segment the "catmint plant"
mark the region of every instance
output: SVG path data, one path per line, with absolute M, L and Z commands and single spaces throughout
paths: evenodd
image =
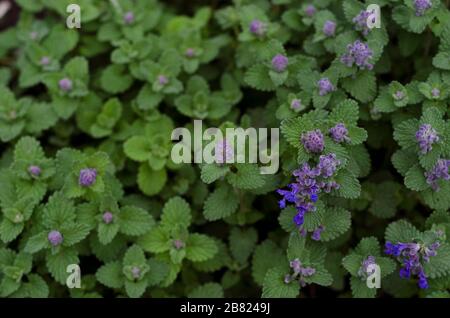
M 430 0 L 378 1 L 279 0 L 194 2 L 147 0 L 76 1 L 68 7 L 67 1 L 17 0 L 0 26 L 0 297 L 23 298 L 80 298 L 95 297 L 170 298 L 244 297 L 285 298 L 449 298 L 450 269 L 450 130 L 449 119 L 450 87 L 450 30 L 448 1 Z M 69 20 L 77 20 L 77 4 L 80 9 L 80 28 Z M 237 136 L 228 135 L 226 131 L 243 132 Z

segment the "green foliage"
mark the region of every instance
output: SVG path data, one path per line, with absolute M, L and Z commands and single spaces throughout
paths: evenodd
M 371 1 L 289 0 L 190 1 L 128 0 L 103 1 L 79 0 L 16 0 L 20 12 L 1 25 L 0 40 L 0 297 L 134 297 L 287 297 L 411 297 L 448 298 L 450 294 L 450 110 L 450 14 L 448 1 L 431 0 L 432 5 L 419 13 L 414 1 L 372 1 L 381 7 L 381 27 L 370 29 L 356 20 Z M 247 146 L 244 161 L 178 163 L 172 155 L 175 143 L 186 145 L 186 157 L 198 156 L 197 141 L 206 150 L 206 127 L 216 127 L 225 135 L 226 129 L 280 128 L 279 139 L 264 150 L 260 144 Z M 403 280 L 403 254 L 387 256 L 390 244 L 418 244 L 422 257 L 438 241 L 437 253 L 421 264 L 429 288 L 418 288 L 418 272 Z M 380 268 L 381 288 L 368 288 L 364 262 L 371 258 Z M 73 3 L 81 6 L 81 28 L 66 28 L 67 6 Z M 81 266 L 81 289 L 67 289 L 68 265 Z M 176 126 L 192 133 L 181 140 L 172 140 Z M 275 173 L 263 174 L 269 164 L 280 163 Z M 197 136 L 193 120 L 202 120 L 203 130 Z M 335 30 L 325 30 L 330 23 L 335 25 Z M 248 160 L 254 154 L 258 161 Z

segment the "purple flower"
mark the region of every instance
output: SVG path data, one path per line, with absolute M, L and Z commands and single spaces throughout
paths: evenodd
M 63 237 L 61 233 L 60 232 L 56 230 L 53 230 L 48 233 L 48 240 L 52 246 L 56 246 L 60 245 L 63 241 Z
M 447 181 L 450 180 L 449 170 L 450 164 L 450 160 L 444 159 L 439 159 L 436 164 L 430 171 L 426 172 L 425 173 L 426 180 L 427 184 L 429 184 L 434 191 L 439 191 L 440 187 L 439 188 L 438 180 L 442 179 Z
M 419 273 L 418 278 L 419 276 L 419 280 L 418 284 L 421 289 L 427 289 L 429 287 L 427 279 L 425 274 L 423 270 L 423 268 Z
M 130 11 L 128 11 L 128 13 L 127 11 L 123 17 L 123 21 L 124 19 L 125 24 L 130 24 L 134 22 L 135 16 L 134 18 L 134 13 Z
M 400 270 L 399 274 L 401 278 L 408 279 L 415 274 L 419 279 L 418 284 L 421 289 L 429 288 L 426 276 L 423 269 L 423 265 L 422 261 L 429 262 L 430 257 L 437 255 L 436 251 L 440 245 L 438 240 L 433 243 L 428 245 L 413 242 L 411 243 L 401 243 L 393 244 L 390 242 L 386 242 L 385 249 L 385 253 L 396 257 L 401 263 L 402 268 Z
M 230 143 L 225 139 L 224 139 L 220 141 L 215 145 L 215 162 L 218 164 L 224 164 L 224 163 L 232 161 L 234 157 L 234 151 Z
M 401 250 L 399 248 L 397 244 L 394 244 L 389 241 L 388 240 L 385 244 L 385 251 L 384 249 L 385 254 L 389 255 L 396 256 L 396 257 L 400 255 Z
M 321 239 L 321 234 L 324 230 L 325 229 L 324 226 L 320 225 L 320 226 L 316 228 L 313 232 L 312 236 L 311 237 L 313 240 L 318 241 Z
M 294 99 L 292 100 L 290 105 L 291 109 L 295 110 L 299 110 L 302 106 L 301 101 L 300 99 Z
M 293 270 L 293 274 L 289 274 L 285 275 L 284 282 L 287 284 L 296 279 L 298 279 L 299 282 L 301 286 L 305 286 L 306 284 L 304 280 L 305 277 L 309 277 L 315 274 L 316 270 L 314 268 L 310 267 L 303 267 L 301 261 L 297 258 L 292 261 L 290 261 L 290 268 Z
M 97 175 L 97 170 L 93 168 L 86 168 L 79 171 L 79 185 L 85 187 L 91 186 L 91 185 L 95 183 Z
M 188 48 L 187 50 L 186 48 L 185 55 L 186 57 L 191 58 L 195 56 L 195 50 L 192 48 Z
M 259 20 L 255 19 L 250 24 L 249 29 L 251 33 L 257 36 L 262 36 L 265 34 L 267 27 L 265 23 Z
M 336 23 L 330 20 L 327 20 L 324 24 L 322 32 L 327 36 L 330 37 L 334 35 L 336 30 Z
M 294 274 L 298 274 L 300 273 L 302 269 L 300 260 L 297 258 L 295 259 L 294 260 L 290 262 L 290 268 L 292 268 L 294 272 Z
M 320 189 L 326 193 L 330 193 L 333 190 L 338 190 L 340 187 L 340 185 L 334 181 L 322 181 L 318 183 L 320 184 L 319 185 Z
M 166 85 L 168 83 L 168 79 L 167 77 L 163 75 L 159 75 L 158 78 L 158 83 L 161 85 Z
M 368 270 L 369 266 L 372 265 L 376 264 L 376 260 L 374 256 L 369 256 L 365 259 L 364 259 L 359 270 L 358 271 L 357 275 L 363 279 L 364 280 L 366 279 L 369 273 Z
M 140 277 L 141 273 L 141 269 L 137 266 L 133 266 L 131 270 L 132 277 L 135 279 L 141 278 Z
M 353 44 L 349 44 L 347 47 L 347 52 L 341 58 L 341 62 L 351 68 L 354 64 L 361 69 L 366 69 L 371 70 L 374 66 L 367 61 L 372 58 L 373 53 L 366 43 L 361 42 L 360 40 L 356 40 Z
M 286 274 L 284 279 L 284 283 L 287 284 L 289 284 L 292 280 L 291 276 L 290 274 Z
M 31 40 L 35 40 L 37 39 L 39 35 L 38 32 L 34 31 L 33 31 L 31 32 L 30 32 L 29 36 Z
M 303 225 L 304 221 L 304 212 L 302 213 L 298 212 L 294 217 L 293 219 L 294 225 L 295 223 L 297 227 L 301 227 L 299 226 Z
M 50 64 L 50 58 L 47 56 L 43 56 L 40 60 L 40 65 L 42 66 L 46 66 Z
M 432 3 L 431 0 L 415 0 L 414 3 L 415 10 L 415 14 L 416 16 L 420 16 L 424 15 L 427 10 L 432 7 Z
M 433 88 L 431 92 L 432 96 L 435 98 L 439 98 L 440 94 L 440 90 L 437 88 Z
M 335 142 L 339 143 L 346 142 L 350 142 L 350 138 L 348 136 L 348 131 L 344 124 L 343 123 L 339 123 L 334 126 L 335 127 L 330 128 L 329 132 L 331 137 Z
M 41 168 L 39 166 L 35 165 L 30 165 L 28 168 L 28 173 L 29 171 L 30 175 L 34 177 L 38 177 L 41 173 Z
M 271 62 L 272 63 L 272 67 L 276 72 L 280 72 L 279 73 L 284 71 L 288 65 L 288 59 L 285 55 L 281 54 L 278 54 L 274 56 Z
M 322 177 L 327 178 L 332 177 L 336 171 L 341 162 L 337 158 L 335 154 L 331 153 L 326 155 L 321 155 L 319 158 L 318 168 Z
M 440 246 L 440 245 L 439 241 L 437 241 L 433 243 L 426 247 L 425 246 L 423 258 L 426 262 L 429 262 L 430 257 L 436 256 L 437 254 L 437 250 Z
M 312 153 L 319 153 L 323 151 L 324 147 L 324 137 L 322 133 L 319 129 L 314 130 L 301 134 L 301 141 L 306 151 Z
M 310 267 L 304 267 L 306 268 L 302 268 L 301 272 L 302 276 L 307 277 L 314 275 L 316 271 L 314 268 Z
M 71 90 L 73 85 L 71 80 L 68 78 L 64 78 L 59 81 L 59 86 L 61 90 L 66 92 Z
M 320 156 L 318 165 L 312 169 L 308 163 L 304 163 L 301 167 L 293 172 L 293 176 L 296 177 L 295 182 L 288 185 L 289 190 L 278 189 L 277 193 L 283 197 L 279 202 L 280 209 L 284 209 L 288 203 L 294 203 L 297 212 L 292 221 L 299 227 L 304 223 L 304 219 L 305 213 L 315 211 L 316 208 L 314 204 L 318 199 L 318 194 L 322 191 L 329 193 L 332 189 L 338 189 L 339 185 L 334 181 L 326 180 L 334 174 L 340 162 L 336 159 L 336 155 L 331 153 L 331 154 Z
M 420 148 L 422 154 L 425 154 L 432 150 L 432 146 L 434 143 L 439 141 L 439 137 L 435 129 L 429 124 L 422 124 L 419 128 L 419 130 L 417 131 L 415 136 Z
M 316 8 L 312 5 L 308 5 L 305 9 L 304 11 L 305 13 L 308 17 L 312 17 L 316 12 Z
M 361 31 L 364 36 L 368 35 L 370 29 L 368 26 L 367 21 L 371 13 L 370 12 L 365 10 L 361 10 L 359 14 L 353 18 L 352 22 L 355 24 L 355 28 L 357 31 Z
M 181 240 L 180 239 L 176 239 L 172 241 L 174 248 L 178 250 L 183 248 L 185 247 L 185 243 Z
M 113 214 L 111 212 L 107 211 L 103 214 L 102 218 L 105 224 L 110 224 L 113 220 Z
M 402 100 L 405 96 L 404 92 L 399 90 L 400 91 L 395 92 L 392 97 L 397 101 L 398 101 Z
M 317 83 L 317 85 L 319 89 L 319 95 L 322 96 L 326 95 L 331 92 L 335 90 L 334 86 L 333 85 L 329 79 L 329 78 L 324 77 L 326 78 L 321 78 Z

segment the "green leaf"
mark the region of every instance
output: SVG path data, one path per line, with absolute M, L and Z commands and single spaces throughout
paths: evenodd
M 201 167 L 201 178 L 204 183 L 209 184 L 213 183 L 215 181 L 220 178 L 225 176 L 229 171 L 229 167 L 225 165 L 221 165 L 221 166 L 214 164 L 206 164 Z
M 153 217 L 146 211 L 140 208 L 132 206 L 125 206 L 121 208 L 119 216 L 120 232 L 121 232 L 127 235 L 135 236 L 144 234 L 150 230 L 155 224 Z
M 73 222 L 76 216 L 75 212 L 75 208 L 73 202 L 68 199 L 59 192 L 57 192 L 50 197 L 47 204 L 45 205 L 43 213 L 44 217 L 43 220 L 43 224 L 48 228 L 57 229 L 63 226 L 67 223 Z
M 433 58 L 432 62 L 435 67 L 441 69 L 446 70 L 450 70 L 450 53 L 446 52 L 440 52 Z
M 167 173 L 166 169 L 157 170 L 153 170 L 145 163 L 140 165 L 137 178 L 138 185 L 140 190 L 145 194 L 150 196 L 159 193 L 167 182 Z
M 315 274 L 310 277 L 306 278 L 305 281 L 307 283 L 314 283 L 323 286 L 330 286 L 333 282 L 333 278 L 329 272 L 321 265 L 317 266 L 316 264 L 315 268 L 316 270 Z
M 157 285 L 161 283 L 166 277 L 169 269 L 167 264 L 165 262 L 155 259 L 150 259 L 148 262 L 150 269 L 149 273 L 147 274 L 148 276 L 148 284 L 151 286 Z
M 51 275 L 55 280 L 61 284 L 65 285 L 69 274 L 66 271 L 67 267 L 72 264 L 79 264 L 79 260 L 76 251 L 72 249 L 67 249 L 55 254 L 50 254 L 52 253 L 47 254 L 47 267 Z
M 22 223 L 17 224 L 12 222 L 8 219 L 4 218 L 0 224 L 0 237 L 3 242 L 7 243 L 13 241 L 22 231 L 24 227 L 24 224 Z
M 404 177 L 409 170 L 409 169 L 417 163 L 417 159 L 415 154 L 409 151 L 401 150 L 397 150 L 393 155 L 391 159 L 394 166 L 397 170 Z
M 204 272 L 213 272 L 218 270 L 225 266 L 231 263 L 231 258 L 228 251 L 227 247 L 221 240 L 215 239 L 216 244 L 218 248 L 218 251 L 213 258 L 201 262 L 197 262 L 193 264 L 195 269 Z
M 389 224 L 387 228 L 385 233 L 385 237 L 386 241 L 389 241 L 395 244 L 399 242 L 410 242 L 420 237 L 420 232 L 412 225 L 408 222 L 404 220 L 400 220 Z
M 207 236 L 202 234 L 191 234 L 188 239 L 186 246 L 186 258 L 194 262 L 204 261 L 213 257 L 218 251 L 217 245 L 214 240 Z
M 361 255 L 353 253 L 351 253 L 342 259 L 342 264 L 345 269 L 353 276 L 357 276 L 357 274 L 361 266 L 362 262 L 365 258 Z
M 67 29 L 61 26 L 56 26 L 58 27 L 53 28 L 49 35 L 45 40 L 43 44 L 51 53 L 56 59 L 60 59 L 66 54 L 76 47 L 79 37 L 79 33 L 75 30 Z
M 278 218 L 281 227 L 287 232 L 291 232 L 295 230 L 296 230 L 296 226 L 293 220 L 294 217 L 297 213 L 296 209 L 292 206 L 289 206 L 284 209 L 281 212 Z
M 122 273 L 122 265 L 119 261 L 115 261 L 106 264 L 99 268 L 96 273 L 96 277 L 99 282 L 104 285 L 111 288 L 121 288 L 124 283 L 124 277 Z
M 264 241 L 264 242 L 257 246 L 253 255 L 252 262 L 252 276 L 254 280 L 258 285 L 262 286 L 264 282 L 265 275 L 269 269 L 274 268 L 278 266 L 283 266 L 286 262 L 284 252 L 272 241 L 268 239 Z
M 426 179 L 424 175 L 424 171 L 420 166 L 416 164 L 416 165 L 412 166 L 407 172 L 405 176 L 405 185 L 410 189 L 417 191 L 421 191 L 425 190 L 430 187 L 429 186 L 426 181 Z
M 88 79 L 88 75 L 89 71 L 88 62 L 84 57 L 75 57 L 70 60 L 67 63 L 64 68 L 64 70 L 70 78 L 87 81 Z
M 61 230 L 62 235 L 64 240 L 63 243 L 64 246 L 71 246 L 81 241 L 88 235 L 90 231 L 90 227 L 86 225 L 82 224 L 74 224 L 72 225 L 67 225 L 62 227 Z
M 370 172 L 371 166 L 371 161 L 369 153 L 364 145 L 359 145 L 355 146 L 347 147 L 346 149 L 348 152 L 350 159 L 346 167 L 351 171 L 355 172 L 358 177 L 363 177 L 367 176 Z
M 184 199 L 180 197 L 173 197 L 164 205 L 163 212 L 161 218 L 161 225 L 168 228 L 171 228 L 177 225 L 179 225 L 184 228 L 188 228 L 191 223 L 191 219 L 192 219 L 190 207 L 188 203 Z
M 368 135 L 366 130 L 362 128 L 351 126 L 352 127 L 348 127 L 348 135 L 350 139 L 350 143 L 353 145 L 356 145 L 361 144 L 365 141 L 367 140 Z
M 424 270 L 427 275 L 431 278 L 439 278 L 447 275 L 450 271 L 450 247 L 448 243 L 443 243 L 439 248 L 436 256 L 430 257 L 430 261 L 424 264 Z
M 336 182 L 340 185 L 339 189 L 335 191 L 338 196 L 348 199 L 355 199 L 359 197 L 361 190 L 361 186 L 358 180 L 352 173 L 347 170 L 341 170 L 336 177 Z
M 321 238 L 320 240 L 325 242 L 334 239 L 339 236 L 346 232 L 350 228 L 351 222 L 351 213 L 343 208 L 339 208 L 335 207 L 336 208 L 326 208 L 326 212 L 322 221 L 322 225 L 324 226 L 324 230 L 321 234 Z
M 124 266 L 131 265 L 142 265 L 147 262 L 146 261 L 145 255 L 143 250 L 142 249 L 139 245 L 131 245 L 133 246 L 129 247 L 124 256 L 123 260 L 123 264 Z
M 268 75 L 268 71 L 267 67 L 262 64 L 256 64 L 250 68 L 245 74 L 244 81 L 250 86 L 258 90 L 265 91 L 271 91 L 275 90 L 276 86 L 274 84 L 272 80 Z
M 222 286 L 217 283 L 207 283 L 205 284 L 197 287 L 188 294 L 188 298 L 223 298 L 224 296 L 224 292 Z
M 169 234 L 160 227 L 153 227 L 149 232 L 142 236 L 138 240 L 138 244 L 146 251 L 157 253 L 162 253 L 168 251 L 171 247 L 171 243 Z
M 24 249 L 25 252 L 34 254 L 35 253 L 41 250 L 45 247 L 49 245 L 48 243 L 47 234 L 46 232 L 42 232 L 40 233 L 35 235 L 28 239 Z
M 374 186 L 371 192 L 373 202 L 368 210 L 374 215 L 381 218 L 390 218 L 394 216 L 396 212 L 396 208 L 398 203 L 399 193 L 401 186 L 393 181 L 385 181 Z
M 133 77 L 126 73 L 126 69 L 123 65 L 113 64 L 105 68 L 102 73 L 100 78 L 100 82 L 102 89 L 109 93 L 114 94 L 122 93 L 128 89 L 132 85 L 133 81 Z
M 104 245 L 108 244 L 114 239 L 117 234 L 119 230 L 119 225 L 117 224 L 108 224 L 100 223 L 98 227 L 98 238 L 100 242 Z
M 151 148 L 147 137 L 143 136 L 133 136 L 124 143 L 124 151 L 127 156 L 132 159 L 139 162 L 143 162 L 149 160 Z
M 257 241 L 258 237 L 256 230 L 252 228 L 246 229 L 241 229 L 234 227 L 231 231 L 229 239 L 230 243 L 230 250 L 233 257 L 241 264 L 245 264 L 253 251 Z
M 227 179 L 232 186 L 239 189 L 255 189 L 264 186 L 264 178 L 260 171 L 260 170 L 257 164 L 237 164 L 233 166 L 238 170 L 236 171 L 232 170 L 227 176 Z
M 49 293 L 49 289 L 44 279 L 38 275 L 34 274 L 30 274 L 27 278 L 28 278 L 28 282 L 24 284 L 24 288 L 25 287 L 27 292 L 27 296 L 31 298 L 47 298 Z
M 285 276 L 288 273 L 281 267 L 274 267 L 276 268 L 269 269 L 266 274 L 263 285 L 262 298 L 294 298 L 298 296 L 299 292 L 299 285 L 295 280 L 287 284 L 284 282 Z
M 210 221 L 213 221 L 221 219 L 231 215 L 236 212 L 239 204 L 239 200 L 233 189 L 227 185 L 221 185 L 212 192 L 208 197 L 205 202 L 203 212 L 205 218 Z
M 376 295 L 377 288 L 368 288 L 367 285 L 366 281 L 354 276 L 353 275 L 350 279 L 350 283 L 353 297 L 356 298 L 374 298 Z
M 8 277 L 4 277 L 6 278 L 3 278 L 0 284 L 0 296 L 2 297 L 6 297 L 18 290 L 20 287 L 20 283 L 13 279 Z
M 341 84 L 343 88 L 351 94 L 355 98 L 360 101 L 364 103 L 371 101 L 375 98 L 377 91 L 376 79 L 375 74 L 371 71 L 364 71 L 362 72 L 358 72 L 355 78 L 351 77 L 343 79 Z
M 335 107 L 333 109 L 329 116 L 329 118 L 331 121 L 339 123 L 339 122 L 344 123 L 348 126 L 356 126 L 359 116 L 359 109 L 358 104 L 356 101 L 349 99 L 343 101 Z
M 395 127 L 394 138 L 399 144 L 403 148 L 417 147 L 417 142 L 415 139 L 415 134 L 419 127 L 418 119 L 410 119 L 405 121 L 404 121 Z

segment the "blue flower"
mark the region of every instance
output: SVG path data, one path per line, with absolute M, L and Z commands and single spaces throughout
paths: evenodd
M 289 190 L 278 189 L 277 193 L 283 196 L 279 203 L 281 209 L 285 209 L 288 203 L 294 203 L 297 213 L 292 220 L 299 228 L 304 222 L 304 217 L 306 212 L 312 212 L 316 210 L 315 204 L 318 200 L 318 194 L 322 191 L 328 193 L 334 189 L 338 189 L 339 185 L 334 180 L 329 180 L 335 173 L 340 163 L 335 154 L 329 153 L 331 154 L 319 156 L 319 162 L 316 167 L 311 168 L 308 163 L 304 163 L 301 167 L 293 172 L 293 176 L 296 177 L 296 181 L 288 185 Z M 320 238 L 320 232 L 315 235 Z
M 394 244 L 388 241 L 385 245 L 385 253 L 397 257 L 402 266 L 399 272 L 399 276 L 403 279 L 410 279 L 413 275 L 417 275 L 418 279 L 418 286 L 422 289 L 428 288 L 428 282 L 423 267 L 423 262 L 428 262 L 430 257 L 437 255 L 436 251 L 440 245 L 438 241 L 435 242 L 429 245 L 421 244 L 413 242 L 411 243 L 400 243 Z

